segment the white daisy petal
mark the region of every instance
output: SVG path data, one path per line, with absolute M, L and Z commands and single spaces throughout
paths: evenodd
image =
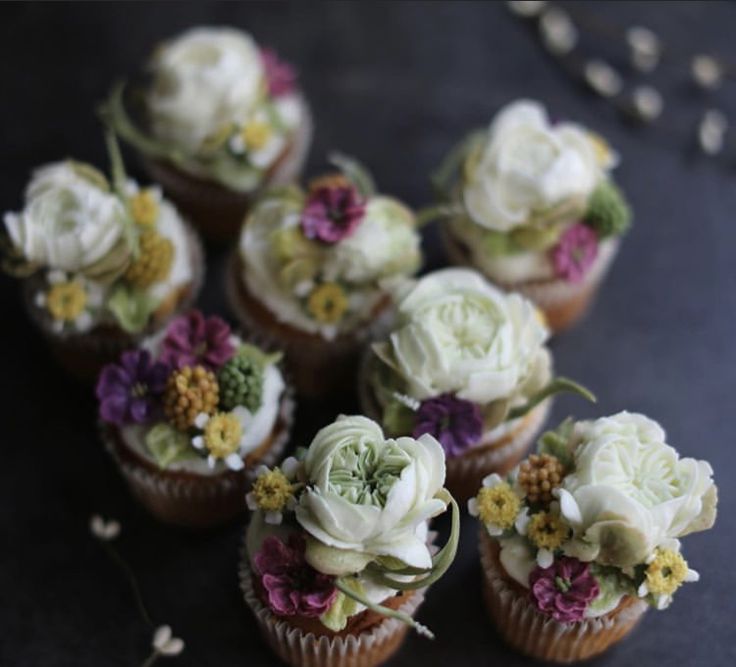
M 277 525 L 281 524 L 283 517 L 282 512 L 269 511 L 265 513 L 264 519 L 267 524 L 272 525 Z
M 193 437 L 191 441 L 192 445 L 197 449 L 202 450 L 205 446 L 204 437 L 200 435 Z
M 254 511 L 258 510 L 258 505 L 253 492 L 247 493 L 245 497 L 247 506 L 250 511 Z
M 700 580 L 700 576 L 698 572 L 694 570 L 689 568 L 686 576 L 684 580 L 686 582 L 696 582 Z
M 196 415 L 194 422 L 195 426 L 200 429 L 204 429 L 204 428 L 208 422 L 210 417 L 207 413 L 202 412 Z
M 210 468 L 211 469 L 215 469 L 214 468 L 216 464 L 216 458 L 212 455 L 210 454 L 207 458 L 207 462 Z
M 243 469 L 244 465 L 243 460 L 238 453 L 232 453 L 225 458 L 225 462 L 228 467 L 232 470 L 237 471 Z
M 492 473 L 483 479 L 483 487 L 488 488 L 492 488 L 498 485 L 504 481 L 497 473 Z
M 554 560 L 554 556 L 553 552 L 547 549 L 540 549 L 537 553 L 537 564 L 542 568 L 548 568 L 553 564 Z
M 478 505 L 477 500 L 475 497 L 468 500 L 467 507 L 469 515 L 477 518 L 478 514 Z
M 288 457 L 281 463 L 280 468 L 282 472 L 289 480 L 293 480 L 297 477 L 300 467 L 300 463 L 294 456 Z
M 155 649 L 160 650 L 166 645 L 171 638 L 172 634 L 170 626 L 166 625 L 162 625 L 156 629 L 154 635 L 152 644 Z
M 42 292 L 38 292 L 34 298 L 34 302 L 37 307 L 42 308 L 46 306 L 47 300 L 46 293 Z
M 60 283 L 65 282 L 67 278 L 66 273 L 60 270 L 51 270 L 47 275 L 47 282 L 50 284 L 56 284 Z

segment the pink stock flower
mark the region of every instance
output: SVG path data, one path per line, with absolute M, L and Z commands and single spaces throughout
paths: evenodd
M 289 94 L 295 90 L 297 76 L 295 70 L 292 65 L 285 61 L 281 60 L 275 50 L 268 48 L 262 48 L 260 53 L 265 72 L 269 95 L 273 97 L 277 97 Z
M 550 616 L 560 623 L 572 623 L 582 620 L 588 604 L 597 597 L 600 591 L 598 583 L 589 570 L 589 565 L 574 558 L 562 557 L 555 560 L 551 566 L 546 568 L 536 567 L 529 576 L 530 596 L 536 607 L 542 613 Z
M 597 237 L 593 229 L 584 223 L 576 223 L 567 229 L 550 252 L 556 275 L 572 283 L 580 282 L 594 262 L 598 253 L 598 242 Z
M 194 310 L 188 314 L 178 317 L 169 325 L 161 347 L 160 360 L 176 368 L 188 366 L 202 365 L 211 370 L 217 370 L 235 354 L 235 348 L 230 339 L 232 331 L 225 321 L 216 316 L 205 318 L 200 311 Z
M 325 186 L 317 188 L 309 197 L 301 216 L 301 226 L 306 238 L 316 239 L 328 244 L 333 244 L 351 235 L 365 214 L 365 204 L 354 186 Z

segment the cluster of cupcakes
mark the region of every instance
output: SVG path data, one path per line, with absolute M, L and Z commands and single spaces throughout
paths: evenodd
M 526 654 L 567 663 L 598 654 L 630 632 L 648 606 L 664 609 L 682 583 L 698 579 L 681 552 L 680 537 L 713 526 L 718 495 L 708 463 L 678 456 L 655 421 L 626 412 L 592 421 L 568 421 L 539 438 L 537 453 L 526 455 L 546 423 L 553 395 L 567 391 L 595 401 L 588 389 L 556 373 L 547 340 L 582 317 L 611 263 L 632 216 L 611 176 L 619 158 L 601 137 L 573 123 L 551 123 L 540 104 L 519 100 L 499 112 L 489 128 L 468 134 L 434 174 L 438 202 L 417 214 L 397 199 L 377 192 L 372 174 L 354 159 L 335 153 L 330 170 L 300 186 L 297 182 L 311 138 L 311 116 L 292 67 L 235 29 L 196 28 L 157 48 L 142 80 L 116 86 L 100 112 L 108 128 L 111 175 L 70 159 L 34 171 L 21 211 L 4 215 L 5 268 L 22 279 L 27 310 L 63 365 L 75 375 L 96 381 L 101 437 L 137 500 L 161 521 L 192 528 L 214 527 L 250 511 L 239 570 L 242 592 L 264 637 L 279 657 L 293 666 L 379 665 L 397 650 L 408 628 L 433 636 L 415 617 L 428 587 L 447 572 L 458 550 L 461 500 L 481 523 L 480 552 L 488 611 L 504 640 Z M 231 242 L 225 288 L 240 334 L 222 319 L 191 309 L 204 275 L 203 251 L 194 227 L 210 240 Z M 292 429 L 295 397 L 320 400 L 355 390 L 363 415 L 340 416 L 283 459 Z M 439 216 L 447 253 L 455 266 L 415 277 L 422 264 L 419 222 Z M 127 177 L 114 135 L 134 146 L 157 186 L 143 187 Z M 440 547 L 430 521 L 449 511 L 450 537 Z

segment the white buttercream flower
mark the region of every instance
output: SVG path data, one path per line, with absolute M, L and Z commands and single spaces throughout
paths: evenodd
M 379 425 L 367 418 L 358 416 L 343 417 L 318 432 L 303 462 L 308 484 L 296 509 L 297 522 L 314 538 L 328 547 L 354 552 L 371 558 L 383 556 L 394 557 L 409 566 L 426 569 L 432 566 L 431 555 L 422 534 L 427 520 L 445 511 L 447 503 L 436 496 L 443 486 L 445 477 L 445 460 L 442 448 L 433 437 L 426 435 L 417 440 L 407 437 L 386 440 Z
M 443 269 L 421 278 L 398 305 L 398 325 L 390 337 L 389 346 L 397 370 L 409 385 L 409 394 L 421 400 L 447 392 L 456 393 L 459 398 L 483 404 L 511 397 L 531 374 L 541 355 L 546 355 L 544 344 L 548 334 L 530 301 L 516 294 L 507 295 L 490 284 L 477 272 L 467 269 Z
M 602 176 L 594 145 L 585 129 L 570 123 L 550 124 L 543 106 L 535 102 L 523 100 L 512 103 L 500 111 L 490 126 L 487 140 L 476 165 L 469 169 L 463 189 L 463 198 L 469 214 L 477 224 L 490 229 L 505 232 L 528 222 L 533 213 L 547 209 L 569 198 L 584 198 L 590 195 Z
M 199 149 L 205 139 L 227 124 L 242 122 L 257 102 L 262 92 L 264 71 L 258 46 L 249 35 L 232 28 L 201 27 L 188 30 L 156 51 L 152 63 L 154 82 L 148 93 L 147 104 L 152 117 L 152 128 L 156 136 L 191 151 Z
M 47 165 L 36 170 L 27 189 L 25 208 L 19 213 L 5 213 L 4 222 L 11 240 L 27 260 L 55 269 L 73 272 L 80 271 L 103 258 L 121 238 L 125 230 L 127 215 L 124 205 L 119 198 L 102 187 L 69 162 L 60 162 Z
M 716 489 L 713 483 L 711 466 L 705 461 L 679 457 L 675 449 L 665 443 L 665 433 L 657 423 L 642 415 L 623 412 L 613 416 L 577 425 L 581 443 L 576 450 L 574 473 L 566 476 L 558 493 L 561 513 L 574 529 L 576 538 L 590 547 L 588 555 L 603 564 L 626 567 L 645 562 L 654 549 L 668 540 L 711 527 L 715 519 Z

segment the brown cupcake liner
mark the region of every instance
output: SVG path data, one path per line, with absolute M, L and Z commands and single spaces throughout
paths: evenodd
M 285 185 L 296 179 L 301 172 L 307 157 L 313 134 L 313 124 L 310 109 L 302 98 L 302 105 L 305 115 L 303 122 L 282 155 L 266 175 L 264 183 L 255 191 L 250 193 L 240 193 L 216 182 L 188 174 L 170 163 L 142 156 L 143 166 L 153 181 L 161 184 L 167 195 L 188 218 L 192 220 L 205 239 L 215 242 L 226 242 L 236 239 L 249 208 L 262 192 L 271 187 Z
M 480 530 L 479 546 L 483 575 L 484 596 L 489 613 L 503 639 L 516 650 L 534 658 L 559 663 L 572 663 L 588 659 L 600 654 L 631 632 L 647 609 L 646 602 L 627 595 L 614 610 L 600 617 L 587 619 L 576 623 L 560 623 L 536 610 L 529 598 L 529 592 L 508 576 L 499 560 L 499 544 L 488 536 L 482 526 Z
M 24 304 L 29 317 L 45 338 L 55 359 L 69 375 L 86 384 L 94 384 L 103 366 L 118 360 L 122 352 L 135 346 L 138 342 L 162 329 L 178 314 L 189 309 L 196 300 L 202 287 L 206 270 L 205 257 L 201 241 L 191 225 L 185 222 L 190 249 L 193 274 L 191 281 L 179 289 L 159 305 L 147 327 L 139 334 L 128 334 L 113 323 L 103 323 L 86 332 L 53 332 L 51 316 L 34 304 L 35 295 L 43 285 L 42 277 L 37 275 L 25 280 L 22 286 Z
M 287 387 L 281 402 L 278 418 L 270 437 L 256 449 L 245 457 L 245 467 L 240 471 L 227 470 L 210 475 L 186 471 L 163 470 L 133 450 L 123 441 L 117 428 L 101 422 L 99 426 L 102 440 L 126 480 L 132 494 L 152 515 L 163 522 L 188 528 L 205 528 L 223 524 L 244 513 L 246 509 L 245 495 L 255 478 L 255 470 L 259 465 L 273 466 L 280 460 L 290 436 L 295 406 L 291 390 Z
M 274 315 L 250 293 L 242 277 L 242 261 L 235 250 L 226 270 L 226 292 L 231 311 L 246 330 L 259 336 L 284 352 L 287 368 L 293 379 L 297 392 L 307 398 L 316 399 L 354 390 L 361 354 L 364 346 L 375 334 L 380 325 L 381 315 L 388 308 L 388 301 L 381 302 L 374 315 L 373 322 L 368 324 L 361 330 L 341 335 L 330 341 L 317 334 L 310 334 L 278 321 Z
M 247 604 L 255 616 L 262 636 L 279 658 L 293 667 L 372 667 L 381 664 L 393 656 L 400 647 L 409 628 L 406 624 L 396 619 L 383 617 L 368 610 L 351 619 L 347 628 L 339 633 L 334 633 L 309 619 L 293 619 L 275 616 L 262 602 L 257 591 L 245 547 L 242 548 L 239 570 L 240 586 Z M 409 615 L 414 616 L 424 599 L 424 589 L 404 593 L 382 603 Z
M 620 239 L 611 239 L 612 249 L 598 257 L 581 282 L 573 283 L 560 279 L 541 280 L 524 282 L 506 283 L 487 276 L 489 280 L 507 292 L 517 292 L 534 302 L 544 313 L 548 326 L 555 334 L 572 327 L 580 321 L 591 305 L 601 283 L 608 271 L 618 251 Z M 444 226 L 442 232 L 444 244 L 451 263 L 463 266 L 475 266 L 467 247 Z
M 511 471 L 525 455 L 544 426 L 551 408 L 551 399 L 547 399 L 522 418 L 509 433 L 495 440 L 487 440 L 469 449 L 460 456 L 446 459 L 446 486 L 457 501 L 461 503 L 476 495 L 485 477 L 492 473 L 503 475 Z M 381 412 L 367 378 L 367 368 L 370 358 L 370 350 L 367 349 L 362 357 L 358 380 L 358 394 L 360 407 L 363 414 L 381 423 Z

